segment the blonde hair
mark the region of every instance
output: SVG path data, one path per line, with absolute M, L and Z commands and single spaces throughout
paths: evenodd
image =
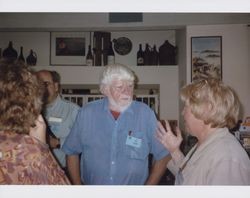
M 216 79 L 205 79 L 189 84 L 182 88 L 181 93 L 181 98 L 184 103 L 191 108 L 191 111 L 197 119 L 203 120 L 205 124 L 211 124 L 211 127 L 215 128 L 224 127 L 233 128 L 236 124 L 238 120 L 240 105 L 239 99 L 234 91 L 231 87 L 227 86 L 220 81 Z
M 100 77 L 100 81 L 99 81 L 101 93 L 104 87 L 104 86 L 111 85 L 113 80 L 115 79 L 120 80 L 125 80 L 132 81 L 134 84 L 135 80 L 135 75 L 133 71 L 128 67 L 124 65 L 120 64 L 116 64 L 114 65 L 110 65 L 106 66 Z

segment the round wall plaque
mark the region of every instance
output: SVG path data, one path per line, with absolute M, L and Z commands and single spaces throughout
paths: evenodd
M 113 39 L 114 44 L 114 48 L 116 52 L 120 55 L 127 55 L 129 52 L 130 54 L 130 52 L 132 48 L 132 42 L 130 41 L 131 40 L 125 37 L 121 37 L 117 39 Z

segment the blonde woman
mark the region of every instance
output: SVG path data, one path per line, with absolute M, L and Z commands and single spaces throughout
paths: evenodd
M 250 164 L 249 157 L 236 138 L 229 133 L 229 129 L 237 124 L 240 106 L 239 100 L 233 90 L 219 81 L 214 79 L 208 79 L 192 83 L 181 89 L 181 98 L 185 105 L 182 114 L 184 118 L 186 130 L 187 132 L 198 139 L 197 143 L 189 152 L 185 157 L 179 148 L 182 139 L 180 129 L 176 127 L 177 135 L 175 136 L 172 132 L 168 122 L 166 122 L 166 131 L 159 121 L 158 125 L 157 132 L 157 137 L 162 144 L 168 149 L 173 159 L 169 162 L 168 167 L 175 176 L 175 183 L 181 185 L 250 185 Z

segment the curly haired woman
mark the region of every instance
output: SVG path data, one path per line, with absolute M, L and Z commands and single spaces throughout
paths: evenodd
M 0 62 L 0 184 L 70 184 L 68 179 L 65 175 L 63 171 L 57 163 L 50 151 L 45 139 L 45 132 L 46 126 L 44 120 L 40 114 L 42 106 L 41 98 L 43 94 L 43 90 L 36 77 L 29 69 L 20 63 L 8 62 Z

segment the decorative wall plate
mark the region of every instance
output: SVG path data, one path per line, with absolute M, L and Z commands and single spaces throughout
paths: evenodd
M 125 37 L 121 37 L 117 39 L 113 39 L 114 44 L 114 48 L 116 52 L 120 55 L 127 55 L 129 52 L 130 54 L 130 52 L 132 48 L 132 42 L 130 41 L 131 40 Z

